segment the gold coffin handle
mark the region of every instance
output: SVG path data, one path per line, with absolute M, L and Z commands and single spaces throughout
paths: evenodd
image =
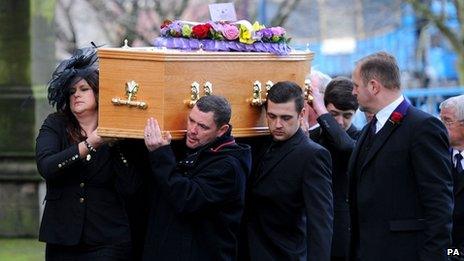
M 271 80 L 268 80 L 266 83 L 265 87 L 266 89 L 266 96 L 267 98 L 267 94 L 270 89 L 271 89 L 274 84 Z
M 211 82 L 207 81 L 206 81 L 204 85 L 204 94 L 205 96 L 212 95 L 213 91 L 213 87 Z
M 121 105 L 125 105 L 129 107 L 135 107 L 141 109 L 145 109 L 149 106 L 146 102 L 142 101 L 135 101 L 136 97 L 136 93 L 137 93 L 139 88 L 139 84 L 133 80 L 126 82 L 126 89 L 125 87 L 127 99 L 122 99 L 118 97 L 112 98 L 111 101 L 114 105 L 120 106 Z
M 247 100 L 251 106 L 255 107 L 259 107 L 263 105 L 266 101 L 266 98 L 263 98 L 262 91 L 262 86 L 260 81 L 256 80 L 253 84 L 252 91 L 252 98 Z
M 114 98 L 112 98 L 111 102 L 115 105 L 126 105 L 130 107 L 136 107 L 140 109 L 146 109 L 148 106 L 146 102 L 140 101 L 132 101 L 121 99 L 118 97 Z
M 311 81 L 310 79 L 306 79 L 304 82 L 304 97 L 307 102 L 310 103 L 313 101 L 314 97 L 312 95 L 311 85 Z
M 189 100 L 185 100 L 184 102 L 188 107 L 193 108 L 200 97 L 200 86 L 198 82 L 194 81 L 191 85 L 190 98 Z M 205 87 L 206 89 L 206 86 Z

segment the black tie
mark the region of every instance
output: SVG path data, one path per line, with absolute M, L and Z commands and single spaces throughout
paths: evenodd
M 365 144 L 366 144 L 369 149 L 370 147 L 370 146 L 376 133 L 376 125 L 377 119 L 374 114 L 372 119 L 369 124 L 368 134 L 366 138 Z
M 462 154 L 460 153 L 459 153 L 454 156 L 456 161 L 455 170 L 456 168 L 457 173 L 461 173 L 463 170 L 463 168 L 461 162 L 463 158 Z
M 376 133 L 376 127 L 377 119 L 375 115 L 374 115 L 370 123 L 371 124 L 370 129 L 372 135 L 375 135 Z

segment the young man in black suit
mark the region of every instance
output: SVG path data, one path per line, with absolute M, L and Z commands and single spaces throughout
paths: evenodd
M 454 188 L 453 186 L 455 200 L 453 216 L 453 228 L 452 233 L 453 247 L 459 248 L 460 255 L 464 255 L 464 174 L 463 167 L 464 159 L 463 161 L 464 151 L 464 95 L 459 95 L 461 96 L 451 97 L 440 104 L 440 117 L 447 129 L 450 139 L 450 146 L 451 144 L 450 154 L 453 165 L 452 174 L 453 172 Z
M 244 225 L 247 242 L 245 246 L 245 256 L 240 260 L 303 260 L 326 261 L 330 260 L 330 251 L 332 234 L 333 212 L 331 182 L 331 160 L 329 152 L 321 146 L 311 141 L 308 137 L 299 127 L 304 113 L 302 91 L 297 84 L 290 82 L 279 82 L 274 85 L 268 93 L 266 106 L 268 123 L 271 136 L 265 138 L 263 149 L 254 157 L 253 162 L 252 174 L 248 181 L 247 188 L 246 210 L 244 216 Z
M 352 231 L 352 260 L 370 261 L 415 260 L 447 260 L 447 249 L 451 244 L 452 211 L 453 207 L 451 164 L 448 148 L 449 144 L 445 127 L 440 120 L 411 106 L 401 94 L 399 69 L 394 57 L 384 52 L 380 52 L 368 56 L 358 61 L 352 76 L 354 86 L 353 93 L 357 98 L 361 110 L 375 115 L 370 123 L 364 127 L 351 157 L 349 164 Z
M 314 99 L 309 104 L 317 116 L 318 127 L 310 131 L 310 138 L 327 149 L 331 153 L 332 161 L 332 186 L 334 202 L 334 221 L 331 258 L 332 261 L 342 261 L 347 259 L 348 255 L 349 245 L 350 229 L 348 195 L 348 186 L 349 180 L 347 172 L 349 159 L 360 132 L 356 128 L 352 123 L 353 117 L 358 107 L 356 97 L 352 95 L 353 85 L 350 79 L 342 77 L 337 77 L 328 83 L 323 96 L 319 91 L 318 85 L 311 88 Z

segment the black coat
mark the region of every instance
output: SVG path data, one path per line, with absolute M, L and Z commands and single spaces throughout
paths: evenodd
M 350 186 L 350 196 L 352 219 L 352 254 L 359 253 L 361 261 L 377 260 L 382 261 L 447 260 L 446 250 L 451 244 L 451 232 L 453 203 L 451 165 L 447 132 L 443 124 L 436 118 L 410 106 L 401 122 L 395 123 L 388 120 L 380 131 L 376 134 L 371 147 L 363 160 L 359 158 L 361 148 L 363 148 L 368 131 L 368 125 L 364 127 L 350 160 L 349 174 L 351 179 Z
M 227 135 L 218 140 L 194 152 L 177 162 L 173 152 L 170 146 L 164 146 L 150 153 L 152 172 L 155 184 L 153 205 L 149 220 L 149 226 L 144 251 L 144 260 L 199 260 L 203 261 L 236 260 L 239 225 L 243 213 L 246 176 L 250 173 L 251 163 L 251 152 L 249 146 L 236 144 L 231 136 Z
M 464 172 L 458 173 L 454 167 L 452 171 L 453 172 L 454 190 L 454 197 L 455 201 L 453 215 L 453 220 L 452 239 L 453 247 L 459 248 L 461 252 L 461 255 L 464 254 L 464 176 Z
M 330 259 L 333 218 L 333 211 L 331 181 L 331 160 L 329 152 L 321 146 L 311 140 L 299 129 L 296 134 L 286 141 L 273 144 L 274 148 L 269 148 L 272 143 L 271 137 L 266 137 L 263 148 L 253 160 L 253 171 L 248 184 L 246 204 L 246 211 L 244 217 L 244 230 L 246 234 L 245 250 L 241 250 L 244 254 L 244 259 L 259 260 L 307 260 L 324 261 Z
M 135 173 L 125 158 L 118 146 L 112 147 L 104 145 L 97 149 L 96 153 L 91 154 L 90 160 L 80 159 L 77 144 L 69 142 L 66 131 L 66 118 L 59 114 L 50 114 L 43 123 L 36 141 L 36 157 L 38 170 L 46 182 L 47 191 L 45 199 L 45 207 L 39 234 L 39 240 L 49 243 L 61 245 L 74 245 L 81 243 L 93 245 L 122 243 L 130 241 L 130 232 L 128 220 L 121 196 L 133 193 L 137 186 L 137 181 Z
M 332 184 L 334 207 L 334 221 L 332 245 L 332 251 L 331 256 L 338 257 L 348 257 L 350 231 L 350 218 L 348 198 L 348 186 L 349 182 L 348 171 L 348 167 L 349 159 L 354 148 L 357 139 L 360 133 L 353 124 L 345 131 L 337 122 L 333 116 L 328 113 L 320 116 L 317 120 L 320 126 L 310 132 L 310 138 L 317 143 L 329 150 L 332 160 Z

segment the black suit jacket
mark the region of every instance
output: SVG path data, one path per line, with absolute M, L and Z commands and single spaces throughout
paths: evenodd
M 259 167 L 271 142 L 271 137 L 266 137 L 263 149 L 254 160 L 253 173 L 249 180 L 244 221 L 248 248 L 243 252 L 252 260 L 309 260 L 322 261 L 330 259 L 330 253 L 333 218 L 333 211 L 331 181 L 331 161 L 329 152 L 321 146 L 310 140 L 300 129 L 295 135 L 288 140 L 280 143 L 273 153 L 275 155 L 263 166 Z
M 448 148 L 448 139 L 445 127 L 438 119 L 415 108 L 410 106 L 402 121 L 396 124 L 388 120 L 381 130 L 376 134 L 371 148 L 364 161 L 357 163 L 359 155 L 368 131 L 368 125 L 364 128 L 350 160 L 349 172 L 351 179 L 350 189 L 352 221 L 352 254 L 359 253 L 360 260 L 383 260 L 387 261 L 400 260 L 447 260 L 446 250 L 451 244 L 451 232 L 453 203 L 451 165 Z
M 149 220 L 149 226 L 144 251 L 144 260 L 197 260 L 205 261 L 236 260 L 238 239 L 239 225 L 243 213 L 246 177 L 251 169 L 251 154 L 249 146 L 236 144 L 221 138 L 216 142 L 191 153 L 177 161 L 171 146 L 164 146 L 150 153 L 151 170 L 155 184 L 152 209 Z
M 134 192 L 137 186 L 137 179 L 132 167 L 118 146 L 110 148 L 107 144 L 102 146 L 95 153 L 91 154 L 91 160 L 80 159 L 77 144 L 69 142 L 66 131 L 66 118 L 59 114 L 50 114 L 44 122 L 41 128 L 36 141 L 36 156 L 38 171 L 46 181 L 47 191 L 45 199 L 46 203 L 39 234 L 39 240 L 49 243 L 63 245 L 75 245 L 79 243 L 84 243 L 93 245 L 121 243 L 130 241 L 130 230 L 121 195 L 127 195 Z
M 319 116 L 317 120 L 320 126 L 310 132 L 310 138 L 317 143 L 329 150 L 332 160 L 332 184 L 334 207 L 334 221 L 332 245 L 332 256 L 339 257 L 344 257 L 348 256 L 350 232 L 350 218 L 348 198 L 348 190 L 349 178 L 347 173 L 349 160 L 357 139 L 360 133 L 353 124 L 346 132 L 337 122 L 331 114 L 327 113 Z
M 458 173 L 454 167 L 453 169 L 454 191 L 454 197 L 455 201 L 453 215 L 453 228 L 452 232 L 453 246 L 459 248 L 462 254 L 464 254 L 464 172 Z

